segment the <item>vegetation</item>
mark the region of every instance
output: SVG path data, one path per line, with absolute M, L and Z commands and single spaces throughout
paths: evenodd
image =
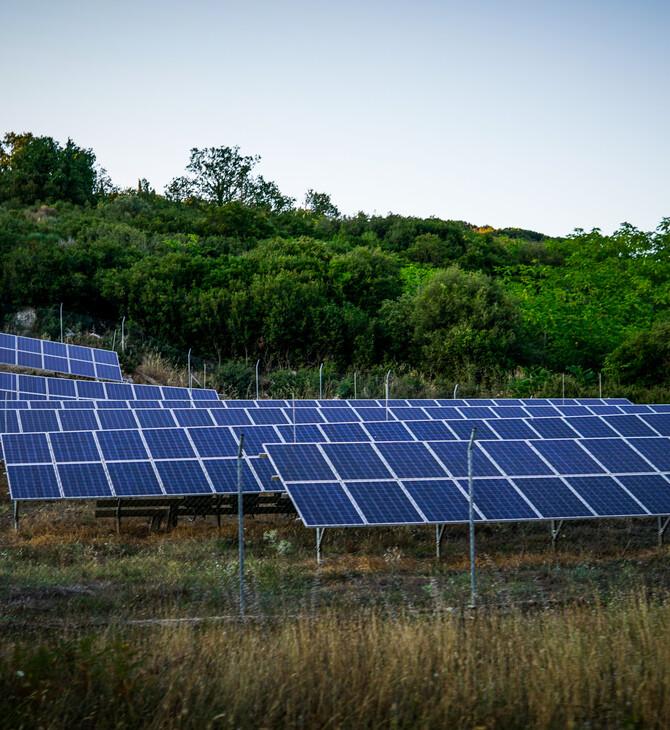
M 552 239 L 530 230 L 480 228 L 463 222 L 385 215 L 342 216 L 327 194 L 308 189 L 302 208 L 253 171 L 260 158 L 242 155 L 237 147 L 192 149 L 185 175 L 175 178 L 162 196 L 143 178 L 135 189 L 119 190 L 96 164 L 94 152 L 47 137 L 9 133 L 0 146 L 0 304 L 3 314 L 18 305 L 53 307 L 63 302 L 67 309 L 118 321 L 120 317 L 184 351 L 191 349 L 220 363 L 243 364 L 263 360 L 263 370 L 309 368 L 325 360 L 335 372 L 382 371 L 387 367 L 433 383 L 449 392 L 457 380 L 463 389 L 520 389 L 518 383 L 542 373 L 571 372 L 576 380 L 588 384 L 599 370 L 622 385 L 669 386 L 666 325 L 670 300 L 670 219 L 664 219 L 655 232 L 643 232 L 625 224 L 611 236 L 579 230 L 564 239 Z

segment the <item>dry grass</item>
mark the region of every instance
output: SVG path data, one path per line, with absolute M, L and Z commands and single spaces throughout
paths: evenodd
M 670 646 L 666 640 L 670 626 L 670 606 L 632 597 L 615 605 L 571 608 L 529 615 L 517 612 L 446 615 L 442 617 L 383 619 L 373 613 L 346 618 L 331 614 L 309 619 L 202 627 L 179 627 L 107 631 L 88 641 L 64 636 L 41 641 L 4 639 L 0 656 L 4 722 L 6 726 L 78 727 L 375 728 L 667 728 L 670 724 Z

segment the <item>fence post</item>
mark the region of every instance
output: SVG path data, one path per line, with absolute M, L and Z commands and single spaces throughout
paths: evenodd
M 476 428 L 473 428 L 471 434 L 468 450 L 468 473 L 469 495 L 469 518 L 470 540 L 471 583 L 471 607 L 476 607 L 476 585 L 475 562 L 475 537 L 474 516 L 473 493 L 473 448 L 476 435 Z
M 239 564 L 239 582 L 240 604 L 240 611 L 243 618 L 245 615 L 245 594 L 244 571 L 244 524 L 243 509 L 242 460 L 244 437 L 241 433 L 238 453 L 237 474 L 238 498 L 238 542 Z

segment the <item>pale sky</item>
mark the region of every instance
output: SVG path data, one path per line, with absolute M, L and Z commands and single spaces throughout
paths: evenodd
M 257 171 L 301 203 L 308 188 L 328 193 L 343 213 L 397 214 L 463 220 L 477 225 L 514 226 L 563 236 L 577 227 L 612 232 L 623 220 L 650 231 L 670 212 L 670 1 L 554 0 L 372 2 L 268 1 L 229 2 L 225 0 L 80 2 L 73 0 L 18 2 L 2 1 L 0 133 L 28 131 L 91 148 L 117 185 L 134 187 L 143 176 L 160 192 L 172 178 L 184 173 L 191 147 L 240 146 L 241 152 L 263 157 Z

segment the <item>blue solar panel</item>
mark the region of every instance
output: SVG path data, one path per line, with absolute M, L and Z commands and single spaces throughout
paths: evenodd
M 390 409 L 390 410 L 394 417 L 401 421 L 411 421 L 427 419 L 428 416 L 421 407 L 396 407 Z
M 466 418 L 461 412 L 461 411 L 453 407 L 438 407 L 434 408 L 425 408 L 423 409 L 430 418 L 437 420 L 460 419 Z
M 244 434 L 244 453 L 251 455 L 257 455 L 264 452 L 264 444 L 269 443 L 281 443 L 281 438 L 273 426 L 255 426 L 257 427 L 232 426 L 231 429 L 239 441 L 240 434 Z
M 248 412 L 250 417 L 254 424 L 261 425 L 284 424 L 289 423 L 289 421 L 281 409 L 271 408 L 259 408 L 254 410 L 250 409 Z
M 72 359 L 69 361 L 70 367 L 70 373 L 82 377 L 89 377 L 93 378 L 96 377 L 96 372 L 94 364 L 92 362 L 88 362 Z
M 164 495 L 151 463 L 146 461 L 130 462 L 122 463 L 109 463 L 107 467 L 116 495 L 122 497 Z
M 550 440 L 546 441 L 539 441 L 533 444 L 534 448 L 561 474 L 602 474 L 605 470 L 591 458 L 580 446 L 578 442 L 567 440 Z
M 160 459 L 183 458 L 196 457 L 193 449 L 184 431 L 179 429 L 156 429 L 154 430 L 144 430 L 143 434 L 151 455 L 155 459 Z
M 552 406 L 534 405 L 533 407 L 529 404 L 524 407 L 533 418 L 548 418 L 555 417 L 553 418 L 561 417 L 560 412 Z
M 113 496 L 102 463 L 69 463 L 58 465 L 58 472 L 63 491 L 64 498 L 100 498 Z
M 641 416 L 642 420 L 646 423 L 662 436 L 670 436 L 670 413 L 656 413 L 654 414 L 648 414 Z
M 361 420 L 358 414 L 352 409 L 347 407 L 345 408 L 335 408 L 323 409 L 322 414 L 325 421 L 329 423 L 352 422 L 358 422 Z
M 238 462 L 237 458 L 222 459 L 211 459 L 203 461 L 203 465 L 214 487 L 214 491 L 218 494 L 229 494 L 238 492 L 237 471 Z M 259 492 L 261 490 L 247 462 L 243 460 L 242 467 L 242 486 L 243 492 Z
M 47 441 L 46 434 L 3 434 L 2 439 L 5 461 L 7 465 L 14 463 L 28 464 L 33 463 L 51 463 L 52 460 Z
M 213 420 L 208 411 L 196 409 L 180 409 L 173 412 L 179 426 L 187 427 L 192 426 L 211 426 L 215 425 Z
M 198 453 L 202 458 L 217 457 L 231 457 L 237 455 L 239 448 L 233 436 L 227 428 L 223 427 L 214 427 L 212 428 L 193 428 L 189 430 L 189 433 Z
M 228 408 L 256 408 L 256 402 L 252 400 L 228 400 L 224 401 Z
M 76 397 L 77 393 L 76 388 L 75 381 L 55 378 L 48 378 L 48 385 L 49 393 L 53 395 L 72 397 Z
M 523 421 L 515 418 L 500 419 L 492 425 L 498 435 L 503 439 L 536 439 L 540 438 L 538 434 Z
M 43 369 L 43 358 L 41 354 L 29 353 L 27 352 L 17 351 L 17 365 L 21 367 L 39 369 Z M 73 361 L 71 362 L 75 363 L 78 361 Z
M 656 437 L 654 438 L 637 438 L 629 440 L 629 444 L 642 454 L 658 471 L 670 472 L 670 439 L 663 437 Z
M 576 438 L 580 435 L 563 419 L 559 418 L 534 418 L 531 423 L 533 429 L 543 438 L 548 439 L 571 438 Z
M 135 414 L 137 421 L 142 429 L 153 428 L 164 428 L 175 427 L 176 423 L 172 411 L 161 409 L 146 409 L 144 410 L 138 410 Z
M 433 407 L 439 404 L 433 399 L 408 399 L 407 402 L 410 405 L 408 406 L 425 408 L 426 407 Z
M 28 393 L 47 394 L 47 380 L 48 379 L 22 375 L 18 375 L 17 381 L 18 383 L 18 390 Z
M 290 423 L 305 424 L 311 424 L 322 423 L 326 420 L 321 416 L 321 412 L 315 408 L 297 407 L 294 409 L 289 406 L 284 412 L 286 417 Z
M 92 432 L 62 432 L 60 433 L 53 433 L 49 436 L 53 451 L 56 463 L 79 462 L 91 462 L 100 461 L 100 455 Z
M 370 436 L 363 428 L 361 424 L 355 423 L 335 423 L 333 424 L 325 424 L 321 425 L 321 429 L 328 439 L 333 442 L 370 441 Z
M 190 400 L 191 391 L 187 388 L 182 387 L 166 386 L 162 386 L 161 389 L 163 395 L 163 399 L 186 400 Z
M 20 411 L 20 417 L 23 433 L 33 432 L 41 432 L 60 431 L 60 425 L 55 411 Z
M 636 503 L 619 485 L 611 476 L 594 476 L 592 477 L 569 477 L 567 481 L 591 506 L 599 516 L 619 516 L 642 515 L 646 514 L 645 510 Z
M 319 406 L 324 409 L 339 408 L 350 408 L 350 404 L 349 401 L 343 400 L 338 400 L 334 399 L 332 400 L 318 400 L 314 402 Z
M 622 415 L 618 416 L 606 416 L 602 419 L 620 434 L 627 437 L 644 436 L 656 436 L 655 432 L 640 418 L 634 415 Z
M 7 471 L 12 499 L 17 500 L 44 499 L 57 499 L 61 496 L 53 465 L 8 465 Z
M 391 420 L 390 421 L 396 420 L 390 410 L 387 412 L 386 408 L 375 407 L 377 408 L 369 407 L 361 407 L 353 409 L 360 416 L 362 420 L 366 422 Z
M 127 400 L 134 399 L 135 396 L 132 385 L 125 383 L 105 383 L 105 390 L 107 399 L 118 400 Z
M 478 441 L 499 439 L 497 433 L 492 430 L 485 421 L 471 419 L 460 421 L 448 421 L 447 424 L 456 434 L 459 439 L 464 440 L 469 440 L 471 435 L 472 429 L 476 427 L 477 430 L 476 437 Z M 497 426 L 498 421 L 495 422 Z
M 64 410 L 58 414 L 63 431 L 90 431 L 99 430 L 100 426 L 97 419 L 95 410 Z
M 79 397 L 94 399 L 105 399 L 106 395 L 103 383 L 97 382 L 81 381 L 77 383 L 77 389 Z
M 498 521 L 512 520 L 516 521 L 532 519 L 537 519 L 538 516 L 528 503 L 524 500 L 508 480 L 504 479 L 478 479 L 473 481 L 473 495 L 475 504 L 486 519 Z M 466 492 L 468 488 L 467 481 L 460 481 L 461 485 Z
M 363 520 L 358 513 L 344 489 L 340 484 L 334 482 L 313 484 L 307 483 L 289 485 L 288 491 L 305 525 L 309 527 L 348 526 L 364 525 Z
M 556 404 L 556 408 L 563 416 L 570 417 L 588 416 L 592 415 L 591 411 L 587 407 L 575 405 L 573 406 Z
M 590 510 L 561 479 L 554 477 L 531 477 L 529 478 L 515 478 L 513 481 L 517 487 L 530 501 L 543 516 L 548 519 L 554 519 L 592 517 L 594 513 Z
M 374 450 L 371 444 L 363 443 L 351 443 L 349 444 L 323 444 L 322 449 L 333 465 L 338 474 L 343 480 L 374 479 L 388 479 L 391 475 L 379 456 Z
M 12 366 L 16 364 L 16 352 L 5 348 L 0 348 L 0 363 Z
M 469 503 L 457 485 L 451 480 L 416 480 L 414 481 L 403 481 L 404 486 L 428 520 L 435 523 L 458 522 L 466 522 L 469 518 Z
M 245 410 L 241 409 L 217 409 L 212 412 L 212 417 L 217 424 L 222 426 L 227 425 L 251 425 L 251 421 Z
M 647 405 L 639 405 L 631 404 L 629 405 L 622 405 L 618 407 L 619 411 L 625 414 L 637 414 L 652 413 L 653 411 L 651 407 Z
M 294 426 L 293 425 L 277 426 L 277 429 L 286 443 L 290 443 L 294 442 L 299 443 L 311 442 L 316 443 L 323 442 L 327 440 L 316 424 L 298 424 Z
M 266 449 L 276 467 L 280 471 L 283 482 L 302 481 L 332 481 L 335 477 L 334 473 L 316 444 L 293 444 L 289 446 L 267 445 Z
M 591 405 L 590 408 L 591 412 L 595 414 L 600 416 L 605 415 L 620 414 L 623 412 L 619 406 L 611 405 Z
M 147 459 L 148 455 L 138 431 L 102 431 L 97 434 L 98 441 L 102 452 L 105 459 L 110 461 L 139 460 Z
M 18 433 L 20 430 L 17 411 L 13 410 L 2 410 L 0 413 L 0 433 Z
M 436 441 L 453 440 L 456 438 L 454 433 L 442 421 L 418 421 L 405 424 L 407 428 L 419 441 Z
M 641 473 L 653 471 L 652 467 L 639 456 L 633 449 L 620 439 L 590 439 L 581 442 L 585 449 L 604 465 L 607 470 L 614 473 Z
M 115 410 L 101 410 L 97 411 L 98 419 L 103 430 L 128 429 L 137 429 L 138 424 L 132 411 L 117 409 Z
M 436 454 L 438 458 L 452 476 L 468 476 L 467 458 L 468 443 L 461 441 L 455 442 L 431 442 L 428 447 Z M 477 476 L 499 476 L 501 473 L 484 452 L 476 448 L 473 454 L 473 473 Z
M 622 475 L 617 478 L 649 511 L 651 514 L 662 515 L 670 515 L 670 483 L 660 475 L 652 474 L 650 475 Z
M 499 418 L 503 418 L 508 419 L 508 418 L 519 419 L 525 418 L 529 415 L 521 406 L 498 406 L 490 408 L 493 414 Z
M 418 442 L 408 442 L 404 443 L 378 443 L 377 448 L 393 471 L 395 476 L 400 479 L 416 479 L 437 477 L 442 478 L 447 476 L 446 472 L 436 459 L 434 455 L 427 449 L 425 444 Z
M 380 481 L 378 482 L 347 482 L 346 487 L 353 498 L 369 524 L 407 524 L 424 523 L 425 521 L 413 505 L 400 486 L 395 481 Z
M 585 417 L 567 418 L 566 422 L 582 436 L 586 438 L 601 437 L 612 437 L 617 436 L 616 432 L 611 428 L 599 417 L 593 416 Z
M 180 461 L 157 461 L 156 465 L 167 494 L 175 495 L 192 494 L 212 494 L 212 489 L 200 463 L 196 460 L 184 460 Z
M 249 457 L 247 461 L 252 471 L 256 476 L 257 482 L 261 485 L 264 490 L 271 492 L 280 492 L 284 489 L 281 482 L 273 479 L 276 475 L 276 471 L 269 458 L 265 458 Z
M 373 441 L 406 441 L 413 440 L 413 436 L 403 423 L 399 422 L 371 422 L 364 424 L 364 428 L 371 436 Z
M 488 442 L 479 446 L 493 459 L 503 473 L 509 476 L 553 475 L 553 470 L 539 458 L 529 445 L 523 442 Z

